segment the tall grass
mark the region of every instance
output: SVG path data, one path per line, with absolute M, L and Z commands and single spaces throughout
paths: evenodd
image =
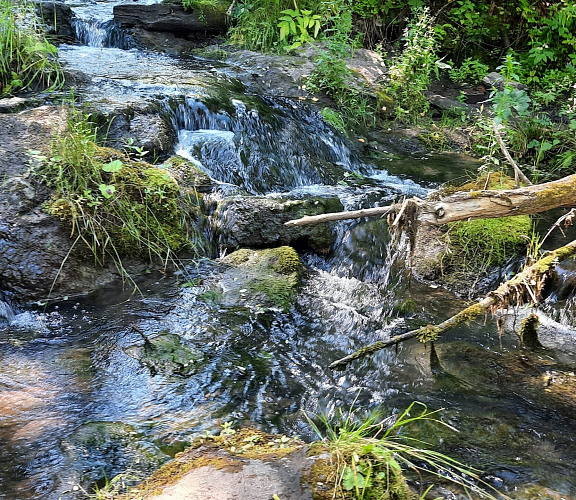
M 423 424 L 429 422 L 458 431 L 438 418 L 439 410 L 430 411 L 423 403 L 413 402 L 402 414 L 383 419 L 379 414 L 372 413 L 366 417 L 359 417 L 358 412 L 352 408 L 334 421 L 325 415 L 320 415 L 316 422 L 309 416 L 308 420 L 317 434 L 326 443 L 330 451 L 333 471 L 327 475 L 332 482 L 334 498 L 356 500 L 376 498 L 390 500 L 407 500 L 413 498 L 403 476 L 403 471 L 408 470 L 413 471 L 422 479 L 425 475 L 441 482 L 450 482 L 479 498 L 494 500 L 498 498 L 507 498 L 482 481 L 477 470 L 466 466 L 457 460 L 429 448 L 426 443 L 408 436 L 406 430 L 411 424 Z
M 33 4 L 25 0 L 21 2 L 14 0 L 0 0 L 0 96 L 10 94 L 30 88 L 43 88 L 52 89 L 61 86 L 64 80 L 62 71 L 57 58 L 57 48 L 48 42 L 42 32 L 39 19 L 34 10 Z

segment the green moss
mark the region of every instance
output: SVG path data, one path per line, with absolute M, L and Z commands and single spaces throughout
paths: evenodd
M 44 206 L 47 212 L 70 224 L 72 235 L 78 234 L 79 240 L 87 244 L 97 263 L 103 263 L 108 255 L 117 262 L 119 269 L 123 269 L 118 260 L 122 257 L 166 258 L 184 250 L 192 251 L 203 242 L 198 231 L 191 229 L 195 220 L 200 216 L 192 201 L 182 196 L 178 182 L 170 172 L 141 161 L 132 160 L 118 150 L 97 146 L 90 122 L 81 121 L 76 112 L 70 122 L 70 130 L 55 139 L 52 145 L 52 158 L 35 171 L 55 191 L 55 195 Z
M 528 348 L 531 349 L 541 348 L 542 346 L 538 338 L 538 327 L 540 322 L 538 316 L 533 313 L 521 321 L 519 330 L 518 335 L 523 345 Z
M 171 172 L 178 182 L 181 187 L 199 191 L 203 191 L 212 186 L 213 182 L 209 175 L 204 172 L 192 162 L 176 154 L 164 163 L 164 167 Z
M 228 284 L 227 302 L 245 302 L 266 307 L 277 307 L 285 311 L 289 309 L 298 291 L 302 272 L 302 264 L 296 251 L 292 247 L 284 246 L 276 248 L 260 250 L 241 249 L 223 258 L 223 262 L 234 267 L 228 273 L 226 280 Z
M 513 255 L 528 242 L 532 226 L 530 217 L 526 215 L 512 217 L 489 219 L 482 219 L 456 222 L 449 224 L 449 231 L 450 245 L 453 252 L 463 255 L 468 259 L 484 262 L 488 265 L 502 265 L 509 257 Z
M 532 235 L 532 225 L 530 217 L 526 215 L 489 219 L 481 219 L 455 222 L 447 225 L 448 230 L 444 237 L 449 249 L 441 258 L 441 272 L 442 280 L 449 286 L 459 289 L 473 290 L 477 282 L 488 273 L 489 268 L 496 266 L 501 266 L 511 257 L 524 250 Z M 496 189 L 500 190 L 513 188 L 515 184 L 513 179 L 499 172 L 492 172 L 482 176 L 459 187 L 448 187 L 443 190 L 442 195 L 448 195 L 458 191 L 467 192 L 471 196 L 482 196 L 485 190 Z

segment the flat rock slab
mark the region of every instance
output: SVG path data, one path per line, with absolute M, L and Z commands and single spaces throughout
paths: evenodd
M 129 498 L 140 498 L 150 500 L 272 500 L 275 495 L 282 500 L 313 500 L 312 492 L 301 480 L 315 460 L 307 457 L 308 447 L 304 446 L 282 458 L 251 459 L 238 457 L 222 449 L 217 450 L 211 447 L 203 447 L 187 451 L 176 459 L 180 464 L 201 463 L 215 463 L 190 469 L 178 478 L 172 485 L 153 485 L 154 491 L 143 495 L 135 489 L 130 492 Z

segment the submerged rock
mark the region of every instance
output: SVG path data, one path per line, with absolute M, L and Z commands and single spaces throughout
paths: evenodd
M 153 444 L 144 441 L 133 426 L 123 422 L 107 421 L 98 421 L 83 424 L 61 443 L 69 473 L 73 477 L 65 478 L 70 482 L 82 485 L 89 492 L 93 483 L 103 482 L 128 471 L 133 471 L 132 476 L 137 471 L 143 474 L 149 474 L 167 461 L 169 457 Z
M 306 200 L 283 198 L 233 196 L 222 200 L 218 204 L 215 216 L 215 223 L 219 236 L 218 242 L 221 248 L 230 250 L 245 247 L 259 248 L 283 245 L 290 245 L 300 249 L 310 249 L 318 253 L 329 253 L 335 238 L 332 224 L 325 224 L 291 227 L 284 226 L 285 222 L 308 215 L 315 215 L 343 211 L 343 206 L 338 198 L 313 197 Z
M 284 246 L 279 248 L 260 250 L 241 249 L 219 260 L 228 266 L 219 281 L 219 287 L 222 291 L 221 304 L 229 306 L 238 305 L 261 308 L 279 308 L 287 312 L 295 298 L 301 283 L 302 265 L 297 253 L 290 247 Z
M 160 374 L 167 375 L 175 375 L 188 376 L 192 375 L 204 359 L 204 354 L 199 350 L 186 345 L 179 335 L 164 332 L 152 338 L 145 338 L 144 345 L 135 345 L 125 348 L 124 352 L 141 363 L 149 369 L 152 375 Z

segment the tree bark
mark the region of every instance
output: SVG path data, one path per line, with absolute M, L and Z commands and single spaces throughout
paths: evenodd
M 512 190 L 484 190 L 465 192 L 460 192 L 435 200 L 422 201 L 416 198 L 408 200 L 414 207 L 414 221 L 419 224 L 428 225 L 441 225 L 451 222 L 474 219 L 536 214 L 556 208 L 572 207 L 576 206 L 576 173 L 559 180 L 543 184 L 530 186 Z M 284 225 L 293 226 L 322 223 L 323 222 L 384 215 L 398 212 L 404 204 L 395 204 L 390 206 L 361 210 L 309 216 L 301 219 L 288 221 Z
M 568 244 L 551 252 L 508 281 L 500 285 L 496 290 L 491 292 L 479 302 L 470 306 L 438 325 L 427 325 L 394 337 L 388 340 L 376 342 L 360 349 L 349 355 L 330 364 L 329 368 L 339 370 L 343 369 L 352 361 L 407 340 L 417 337 L 423 342 L 436 340 L 439 335 L 462 323 L 470 321 L 491 309 L 497 307 L 507 307 L 512 302 L 521 304 L 526 300 L 537 301 L 547 276 L 556 263 L 576 254 L 576 239 Z

